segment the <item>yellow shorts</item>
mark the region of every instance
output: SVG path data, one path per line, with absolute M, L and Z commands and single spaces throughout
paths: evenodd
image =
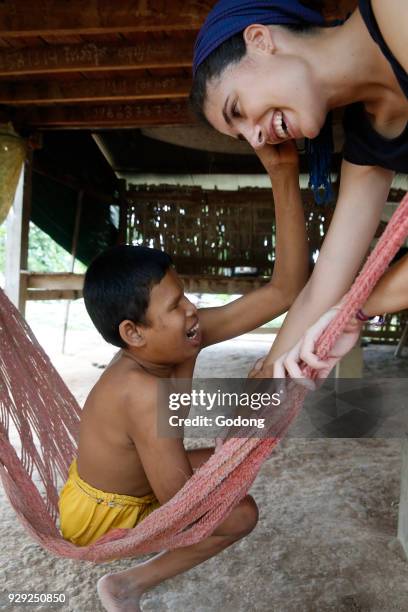
M 59 500 L 60 526 L 63 537 L 79 546 L 84 546 L 91 543 L 114 528 L 133 528 L 160 505 L 153 493 L 139 498 L 126 495 L 104 492 L 93 487 L 81 479 L 78 473 L 76 458 L 70 466 L 68 479 L 61 491 Z

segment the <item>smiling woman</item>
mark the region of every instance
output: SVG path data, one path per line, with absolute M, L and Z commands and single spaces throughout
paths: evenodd
M 306 137 L 314 139 L 313 147 L 323 151 L 331 148 L 331 136 L 328 130 L 319 135 L 327 113 L 327 108 L 322 106 L 321 98 L 316 95 L 316 84 L 307 64 L 299 57 L 276 53 L 279 41 L 273 36 L 268 24 L 284 26 L 287 33 L 310 38 L 326 25 L 320 13 L 297 2 L 247 2 L 225 1 L 217 4 L 210 14 L 197 39 L 194 61 L 194 81 L 191 96 L 191 103 L 198 116 L 221 132 L 236 138 L 246 140 L 255 148 L 260 148 L 266 143 L 276 144 L 289 139 Z M 318 190 L 323 189 L 323 196 L 329 197 L 330 156 L 325 154 L 326 163 L 322 165 L 322 155 L 318 160 L 318 167 L 312 168 L 313 183 L 317 199 L 322 195 Z M 294 100 L 301 102 L 302 116 L 295 113 L 292 104 Z M 270 70 L 273 78 L 265 79 Z M 252 123 L 247 120 L 256 117 Z M 301 117 L 304 125 L 300 125 Z
M 395 171 L 408 173 L 408 29 L 400 27 L 408 18 L 408 4 L 402 0 L 394 0 L 384 3 L 379 0 L 360 0 L 358 7 L 344 23 L 325 23 L 314 4 L 297 0 L 265 1 L 220 0 L 210 13 L 196 41 L 193 70 L 194 80 L 190 99 L 196 112 L 217 130 L 232 137 L 246 139 L 259 153 L 267 143 L 279 145 L 287 139 L 308 138 L 316 153 L 310 175 L 315 192 L 328 187 L 330 133 L 327 129 L 327 117 L 332 109 L 346 107 L 344 122 L 345 142 L 339 196 L 335 213 L 312 276 L 292 307 L 259 376 L 272 374 L 275 361 L 283 358 L 310 326 L 347 291 L 361 265 L 379 221 Z

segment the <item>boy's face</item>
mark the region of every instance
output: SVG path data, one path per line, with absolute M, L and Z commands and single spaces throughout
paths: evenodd
M 153 362 L 164 364 L 180 363 L 197 354 L 201 344 L 201 336 L 197 308 L 185 297 L 183 284 L 174 269 L 169 269 L 161 281 L 152 288 L 150 295 L 150 300 L 146 315 L 148 324 L 144 329 L 146 343 L 144 352 L 146 357 Z

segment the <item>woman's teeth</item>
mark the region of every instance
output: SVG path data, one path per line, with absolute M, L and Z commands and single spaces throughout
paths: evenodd
M 196 337 L 198 332 L 199 325 L 198 322 L 195 326 L 190 329 L 187 333 L 187 337 L 190 339 L 194 338 Z
M 273 126 L 278 137 L 283 139 L 284 138 L 288 138 L 289 136 L 288 130 L 283 118 L 283 113 L 280 111 L 275 111 L 273 119 Z

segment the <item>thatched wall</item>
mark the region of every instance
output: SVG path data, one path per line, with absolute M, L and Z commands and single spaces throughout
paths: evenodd
M 128 206 L 128 241 L 164 249 L 172 256 L 181 274 L 229 275 L 234 266 L 256 266 L 259 276 L 270 276 L 275 258 L 275 220 L 273 199 L 271 190 L 246 188 L 235 191 L 223 191 L 169 186 L 151 187 L 131 187 L 127 194 Z M 311 254 L 320 247 L 326 226 L 333 213 L 333 206 L 323 207 L 315 205 L 310 194 L 305 193 L 305 212 L 310 240 Z

